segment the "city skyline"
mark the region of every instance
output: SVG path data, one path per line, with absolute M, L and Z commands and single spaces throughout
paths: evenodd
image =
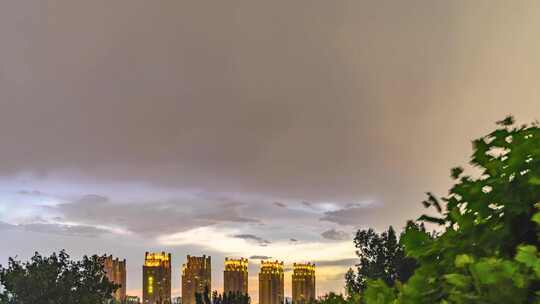
M 231 292 L 251 295 L 247 286 L 249 258 L 224 257 L 223 286 L 216 288 L 211 283 L 211 257 L 204 255 L 199 257 L 187 255 L 186 261 L 179 270 L 182 282 L 182 289 L 180 294 L 174 294 L 170 288 L 173 278 L 174 271 L 171 267 L 172 254 L 164 252 L 146 252 L 142 271 L 143 291 L 142 295 L 134 294 L 127 294 L 125 259 L 121 260 L 110 255 L 105 258 L 103 262 L 105 274 L 110 281 L 121 286 L 114 294 L 114 298 L 120 301 L 129 297 L 137 297 L 141 299 L 141 303 L 151 303 L 168 295 L 165 299 L 181 297 L 183 304 L 195 304 L 195 293 L 204 293 L 207 285 L 209 293 L 216 291 L 221 294 Z M 290 298 L 297 303 L 306 303 L 317 298 L 315 264 L 310 262 L 288 264 L 283 261 L 260 260 L 259 269 L 257 273 L 258 280 L 257 291 L 259 298 L 261 293 L 267 294 L 267 302 L 260 304 L 274 304 L 284 302 L 285 298 Z M 290 285 L 291 295 L 285 294 L 285 272 L 286 266 L 292 266 Z M 271 277 L 277 273 L 279 282 L 270 282 L 273 287 L 268 287 L 268 282 L 273 280 Z M 276 291 L 272 284 L 278 284 L 278 289 L 283 291 Z M 158 285 L 164 285 L 163 290 L 156 290 Z M 267 290 L 261 292 L 261 287 Z M 162 267 L 164 270 L 155 270 Z
M 357 230 L 371 228 L 380 233 L 392 225 L 399 236 L 407 220 L 415 219 L 426 211 L 421 204 L 427 191 L 444 197 L 453 183 L 448 169 L 464 165 L 465 174 L 476 173 L 470 167 L 471 141 L 493 130 L 495 123 L 511 113 L 519 124 L 539 119 L 540 44 L 534 39 L 540 27 L 540 5 L 534 0 L 463 0 L 441 1 L 419 0 L 298 1 L 278 0 L 261 3 L 245 0 L 215 1 L 193 0 L 177 1 L 115 0 L 70 1 L 0 0 L 0 146 L 0 237 L 7 245 L 0 249 L 0 265 L 6 265 L 9 257 L 27 260 L 36 251 L 45 255 L 65 249 L 75 258 L 94 253 L 126 258 L 128 295 L 143 296 L 142 266 L 145 252 L 171 252 L 171 289 L 174 297 L 181 293 L 180 270 L 187 254 L 213 256 L 212 285 L 222 289 L 225 257 L 248 257 L 248 291 L 257 303 L 258 260 L 284 260 L 284 295 L 292 295 L 291 278 L 294 262 L 317 264 L 317 295 L 344 291 L 344 274 L 359 261 L 352 241 Z

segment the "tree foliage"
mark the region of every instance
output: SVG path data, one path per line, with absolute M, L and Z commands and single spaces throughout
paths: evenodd
M 398 240 L 394 229 L 390 226 L 388 230 L 378 235 L 373 229 L 357 231 L 354 241 L 355 246 L 357 250 L 356 253 L 360 260 L 355 273 L 351 268 L 346 274 L 346 288 L 349 295 L 364 291 L 369 280 L 381 280 L 390 286 L 394 286 L 396 281 L 405 281 L 411 276 L 416 266 L 414 259 L 405 256 L 403 247 Z
M 95 304 L 108 303 L 112 298 L 112 294 L 119 286 L 112 283 L 108 280 L 103 269 L 102 258 L 96 255 L 90 257 L 85 256 L 79 261 L 70 260 L 69 256 L 65 251 L 61 251 L 57 254 L 53 253 L 50 257 L 44 257 L 37 253 L 27 262 L 23 262 L 10 258 L 7 267 L 0 266 L 0 284 L 3 288 L 0 293 L 0 304 Z
M 331 292 L 313 301 L 317 304 L 355 304 L 359 303 L 359 293 L 351 294 L 347 297 L 345 297 L 341 294 L 337 294 L 333 292 Z
M 251 300 L 248 294 L 237 292 L 234 293 L 232 292 L 220 294 L 216 291 L 212 292 L 211 296 L 208 287 L 206 285 L 204 293 L 196 293 L 195 296 L 196 304 L 250 304 Z
M 445 198 L 438 199 L 431 193 L 423 205 L 434 208 L 439 213 L 439 217 L 423 216 L 418 220 L 441 225 L 441 232 L 433 238 L 425 232 L 413 227 L 408 227 L 402 238 L 406 253 L 418 261 L 419 266 L 407 282 L 392 288 L 380 281 L 370 281 L 365 294 L 366 303 L 540 303 L 540 257 L 538 252 L 540 215 L 537 208 L 540 201 L 540 129 L 537 124 L 515 127 L 513 118 L 509 117 L 499 123 L 499 128 L 487 135 L 474 141 L 471 163 L 480 172 L 477 177 L 464 175 L 461 168 L 452 169 L 451 176 L 457 181 Z

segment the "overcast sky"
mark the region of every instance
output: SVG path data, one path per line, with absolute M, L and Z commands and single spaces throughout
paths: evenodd
M 540 3 L 536 0 L 448 0 L 254 1 L 38 0 L 4 0 L 0 2 L 0 240 L 0 263 L 5 264 L 9 255 L 26 259 L 36 250 L 47 254 L 65 247 L 75 258 L 83 254 L 109 253 L 128 260 L 128 294 L 141 295 L 141 268 L 145 250 L 164 250 L 173 254 L 173 295 L 180 295 L 179 269 L 187 254 L 213 256 L 213 289 L 221 289 L 224 256 L 254 257 L 250 260 L 250 293 L 256 302 L 258 258 L 271 257 L 291 262 L 314 261 L 318 264 L 317 294 L 342 290 L 344 270 L 355 263 L 352 235 L 356 229 L 370 227 L 381 230 L 392 224 L 398 229 L 424 211 L 420 203 L 427 190 L 444 196 L 450 184 L 449 168 L 469 162 L 471 140 L 494 129 L 494 122 L 511 113 L 522 123 L 540 118 Z M 286 272 L 286 295 L 290 295 L 290 272 Z

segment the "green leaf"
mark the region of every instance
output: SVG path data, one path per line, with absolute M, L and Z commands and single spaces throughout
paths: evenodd
M 457 268 L 462 268 L 470 264 L 474 263 L 474 258 L 471 256 L 466 254 L 463 254 L 456 256 L 455 261 L 455 263 L 454 263 Z
M 532 222 L 533 221 L 539 225 L 540 225 L 540 212 L 538 212 L 534 214 L 532 218 Z
M 377 280 L 368 282 L 368 287 L 364 293 L 364 300 L 366 304 L 388 304 L 393 303 L 396 297 L 393 288 L 389 288 L 382 280 Z
M 414 257 L 418 257 L 426 254 L 426 247 L 430 242 L 430 237 L 425 231 L 421 231 L 417 229 L 411 228 L 406 231 L 401 238 L 400 242 L 401 241 L 406 251 L 407 255 Z
M 497 121 L 497 124 L 503 126 L 508 126 L 513 125 L 515 121 L 513 116 L 509 115 L 504 119 L 500 121 Z
M 471 265 L 471 271 L 477 279 L 481 284 L 495 284 L 501 281 L 501 274 L 498 268 L 500 268 L 500 260 L 493 258 L 489 258 L 481 261 L 475 264 Z
M 459 167 L 456 167 L 451 169 L 451 177 L 454 179 L 458 179 L 460 175 L 464 172 L 463 168 Z
M 442 209 L 440 205 L 439 200 L 430 192 L 427 193 L 428 197 L 428 200 L 436 209 L 440 214 L 442 210 Z
M 518 251 L 515 258 L 518 261 L 528 266 L 532 266 L 538 261 L 537 252 L 538 254 L 537 249 L 535 246 L 531 245 L 523 245 L 518 247 Z
M 418 221 L 422 221 L 426 222 L 435 223 L 440 225 L 444 225 L 446 222 L 446 220 L 441 218 L 438 218 L 426 215 L 422 215 L 422 216 L 418 218 Z
M 535 177 L 534 175 L 530 177 L 528 181 L 531 185 L 540 185 L 540 177 L 536 176 Z
M 460 288 L 464 288 L 468 287 L 471 283 L 471 278 L 467 276 L 461 274 L 455 273 L 451 273 L 453 274 L 448 274 L 444 276 L 445 280 L 450 284 Z
M 536 247 L 532 245 L 523 245 L 518 247 L 518 251 L 516 255 L 515 260 L 520 262 L 533 269 L 537 276 L 540 277 L 540 259 L 538 255 L 538 251 Z

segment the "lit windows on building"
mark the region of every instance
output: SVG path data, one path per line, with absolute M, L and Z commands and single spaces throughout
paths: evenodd
M 153 304 L 170 303 L 171 299 L 171 254 L 166 254 L 165 252 L 157 253 L 153 253 L 145 252 L 145 261 L 143 267 L 143 304 Z
M 153 294 L 153 278 L 154 277 L 150 276 L 148 278 L 148 294 Z
M 283 262 L 275 261 L 261 261 L 261 266 L 259 274 L 259 304 L 282 304 L 284 300 L 284 279 Z
M 231 293 L 235 293 L 248 294 L 248 260 L 244 258 L 234 259 L 236 258 L 225 258 L 224 269 L 224 290 L 223 288 L 225 294 Z
M 188 254 L 186 263 L 182 265 L 182 276 L 181 280 L 182 290 L 182 298 L 183 304 L 195 304 L 195 293 L 204 293 L 206 288 L 211 292 L 211 257 L 203 255 L 202 257 L 190 256 Z
M 297 304 L 305 303 L 309 303 L 316 299 L 315 270 L 315 265 L 311 263 L 299 264 L 293 264 L 292 285 L 292 301 Z

